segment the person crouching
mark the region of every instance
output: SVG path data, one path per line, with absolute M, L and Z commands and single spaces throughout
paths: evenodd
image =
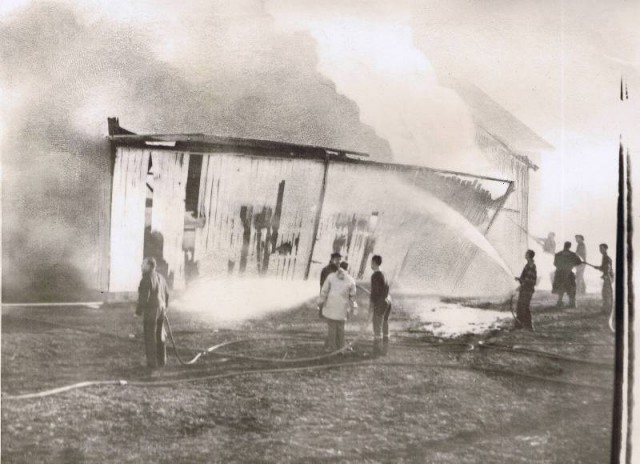
M 355 313 L 357 309 L 356 294 L 356 282 L 341 266 L 337 271 L 327 276 L 321 290 L 319 302 L 322 308 L 322 315 L 326 320 L 328 327 L 328 332 L 325 349 L 330 352 L 336 351 L 341 349 L 345 346 L 344 334 L 345 322 L 351 312 Z
M 153 257 L 144 259 L 142 266 L 143 275 L 138 290 L 139 295 L 136 311 L 136 316 L 143 315 L 143 322 L 146 358 L 148 367 L 152 369 L 166 365 L 166 351 L 164 325 L 165 314 L 169 301 L 169 293 L 167 284 L 163 276 L 156 271 L 156 261 Z

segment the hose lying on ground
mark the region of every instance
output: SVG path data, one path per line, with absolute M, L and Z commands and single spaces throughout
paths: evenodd
M 272 340 L 275 338 L 263 338 L 235 340 L 224 342 L 210 347 L 200 352 L 190 360 L 186 361 L 181 358 L 178 354 L 178 350 L 168 318 L 165 313 L 165 319 L 168 329 L 169 336 L 178 360 L 181 365 L 191 365 L 198 361 L 201 357 L 205 356 L 211 353 L 227 358 L 241 359 L 253 361 L 276 363 L 293 363 L 310 362 L 324 360 L 345 352 L 351 350 L 353 345 L 363 337 L 360 337 L 337 350 L 317 356 L 302 358 L 293 358 L 287 359 L 275 358 L 257 357 L 239 354 L 227 353 L 214 353 L 217 349 L 227 346 L 242 343 L 249 341 L 268 340 Z
M 607 390 L 609 388 L 590 384 L 569 381 L 506 370 L 468 367 L 458 365 L 407 363 L 377 363 L 367 360 L 355 362 L 326 364 L 285 368 L 246 370 L 201 377 L 190 377 L 179 379 L 151 381 L 135 381 L 119 380 L 87 381 L 40 392 L 13 396 L 7 395 L 2 397 L 6 399 L 26 399 L 46 397 L 76 389 L 94 386 L 117 385 L 145 386 L 158 386 L 202 380 L 208 380 L 262 373 L 273 373 L 325 369 L 336 367 L 349 367 L 367 365 L 436 367 L 487 372 L 502 375 L 512 375 L 563 384 L 589 388 L 603 389 Z M 312 357 L 287 359 L 255 357 L 251 356 L 217 352 L 219 356 L 256 361 L 274 363 L 290 363 L 311 362 L 327 359 L 350 349 L 357 340 L 341 349 L 334 352 Z M 184 365 L 191 365 L 203 356 L 215 352 L 222 347 L 248 341 L 246 340 L 233 340 L 214 345 L 199 353 L 193 359 L 186 361 L 177 355 L 178 350 L 167 318 L 167 324 L 170 337 L 179 362 Z M 125 337 L 107 333 L 27 318 L 17 317 L 35 322 L 43 322 L 50 325 L 106 335 L 121 339 Z M 585 362 L 582 359 L 561 357 L 554 354 L 556 358 L 574 361 Z M 494 348 L 498 349 L 502 347 L 480 343 L 479 346 Z M 462 346 L 470 346 L 472 350 L 474 345 L 467 343 L 461 343 Z M 552 354 L 528 350 L 538 354 Z M 506 347 L 510 351 L 520 352 Z M 438 347 L 443 344 L 433 344 Z
M 529 354 L 555 360 L 586 364 L 602 367 L 613 368 L 613 359 L 611 362 L 607 362 L 588 360 L 580 358 L 570 357 L 542 351 L 523 348 L 516 345 L 512 347 L 494 344 L 488 344 L 481 341 L 478 343 L 478 347 L 488 349 Z
M 368 360 L 362 361 L 305 366 L 269 369 L 259 369 L 231 372 L 213 375 L 166 380 L 144 381 L 111 380 L 103 381 L 87 381 L 40 392 L 18 395 L 3 395 L 4 400 L 15 400 L 41 398 L 77 389 L 95 386 L 107 386 L 112 385 L 142 387 L 159 387 L 191 382 L 213 380 L 246 375 L 283 373 L 349 367 L 366 367 L 375 366 L 398 367 L 424 367 L 471 371 L 501 375 L 521 377 L 547 382 L 570 386 L 587 388 L 608 391 L 610 387 L 571 381 L 501 369 L 470 367 L 451 364 L 425 364 L 419 363 L 381 362 Z

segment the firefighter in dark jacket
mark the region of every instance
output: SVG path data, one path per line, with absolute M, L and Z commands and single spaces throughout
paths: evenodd
M 326 280 L 329 275 L 335 272 L 339 269 L 340 262 L 342 257 L 340 253 L 334 251 L 331 255 L 329 264 L 322 269 L 320 276 L 320 289 L 322 290 L 324 284 Z M 319 316 L 322 320 L 323 317 L 322 312 L 322 307 L 323 306 L 319 305 Z
M 389 293 L 389 285 L 384 275 L 380 269 L 382 262 L 382 257 L 378 255 L 374 255 L 371 260 L 371 267 L 373 271 L 371 278 L 370 311 L 372 314 L 374 337 L 374 354 L 385 353 L 388 345 L 389 335 L 388 319 L 390 314 L 391 308 Z M 382 350 L 380 345 L 382 340 Z
M 535 287 L 537 280 L 537 269 L 534 261 L 535 253 L 533 250 L 528 250 L 524 256 L 527 262 L 520 276 L 515 279 L 520 283 L 516 314 L 516 320 L 515 325 L 517 329 L 533 330 L 532 319 L 530 309 L 530 302 L 535 291 Z
M 571 242 L 565 242 L 563 251 L 556 254 L 554 260 L 554 265 L 556 268 L 553 284 L 552 292 L 558 295 L 558 301 L 557 306 L 562 308 L 563 297 L 566 292 L 569 296 L 570 308 L 576 308 L 576 279 L 573 270 L 576 266 L 582 265 L 582 260 L 575 253 L 570 250 L 571 246 Z
M 338 270 L 340 263 L 342 257 L 340 253 L 335 252 L 331 254 L 330 263 L 322 269 L 320 277 L 320 288 L 322 288 L 326 279 L 330 274 L 335 272 Z
M 165 314 L 169 301 L 169 293 L 167 284 L 163 276 L 156 271 L 156 262 L 154 258 L 147 258 L 143 261 L 142 270 L 143 275 L 139 287 L 139 296 L 136 311 L 136 316 L 143 315 L 143 321 L 145 345 L 145 350 L 147 361 L 147 366 L 152 369 L 166 365 L 166 351 L 164 326 Z

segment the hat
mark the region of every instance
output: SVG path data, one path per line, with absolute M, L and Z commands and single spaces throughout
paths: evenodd
M 331 254 L 331 259 L 338 258 L 338 259 L 342 258 L 342 255 L 340 253 L 336 252 L 335 252 Z

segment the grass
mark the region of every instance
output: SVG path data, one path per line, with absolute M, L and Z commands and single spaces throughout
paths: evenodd
M 371 342 L 366 338 L 358 339 L 353 352 L 326 363 L 369 362 L 356 367 L 248 375 L 155 387 L 114 386 L 89 388 L 35 400 L 2 400 L 2 462 L 60 462 L 152 462 L 167 463 L 230 462 L 319 463 L 323 462 L 546 463 L 600 463 L 608 461 L 612 391 L 576 387 L 484 371 L 478 368 L 498 369 L 612 387 L 612 369 L 540 357 L 530 354 L 481 350 L 466 352 L 434 348 L 426 342 L 436 341 L 428 335 L 400 330 L 411 323 L 400 309 L 392 316 L 398 322 L 387 357 L 371 359 Z M 2 391 L 4 395 L 36 391 L 88 379 L 150 379 L 144 369 L 142 341 L 126 336 L 140 330 L 129 306 L 94 310 L 79 308 L 5 310 L 2 321 Z M 267 337 L 277 338 L 232 346 L 227 349 L 258 356 L 295 357 L 319 354 L 324 327 L 313 309 L 304 307 L 223 330 L 194 315 L 172 313 L 174 332 L 181 346 L 195 349 L 232 339 Z M 556 310 L 547 295 L 533 302 L 537 333 L 502 330 L 483 336 L 463 337 L 467 341 L 487 340 L 503 344 L 525 344 L 529 348 L 584 359 L 613 361 L 612 336 L 594 298 L 586 298 L 579 309 Z M 261 363 L 208 357 L 193 368 L 180 367 L 170 352 L 170 365 L 149 380 L 175 379 L 269 367 Z M 353 325 L 348 338 L 359 338 L 357 326 Z M 84 328 L 87 332 L 64 328 L 65 323 Z M 24 317 L 62 325 L 58 326 L 28 321 Z M 452 365 L 461 369 L 431 366 Z

